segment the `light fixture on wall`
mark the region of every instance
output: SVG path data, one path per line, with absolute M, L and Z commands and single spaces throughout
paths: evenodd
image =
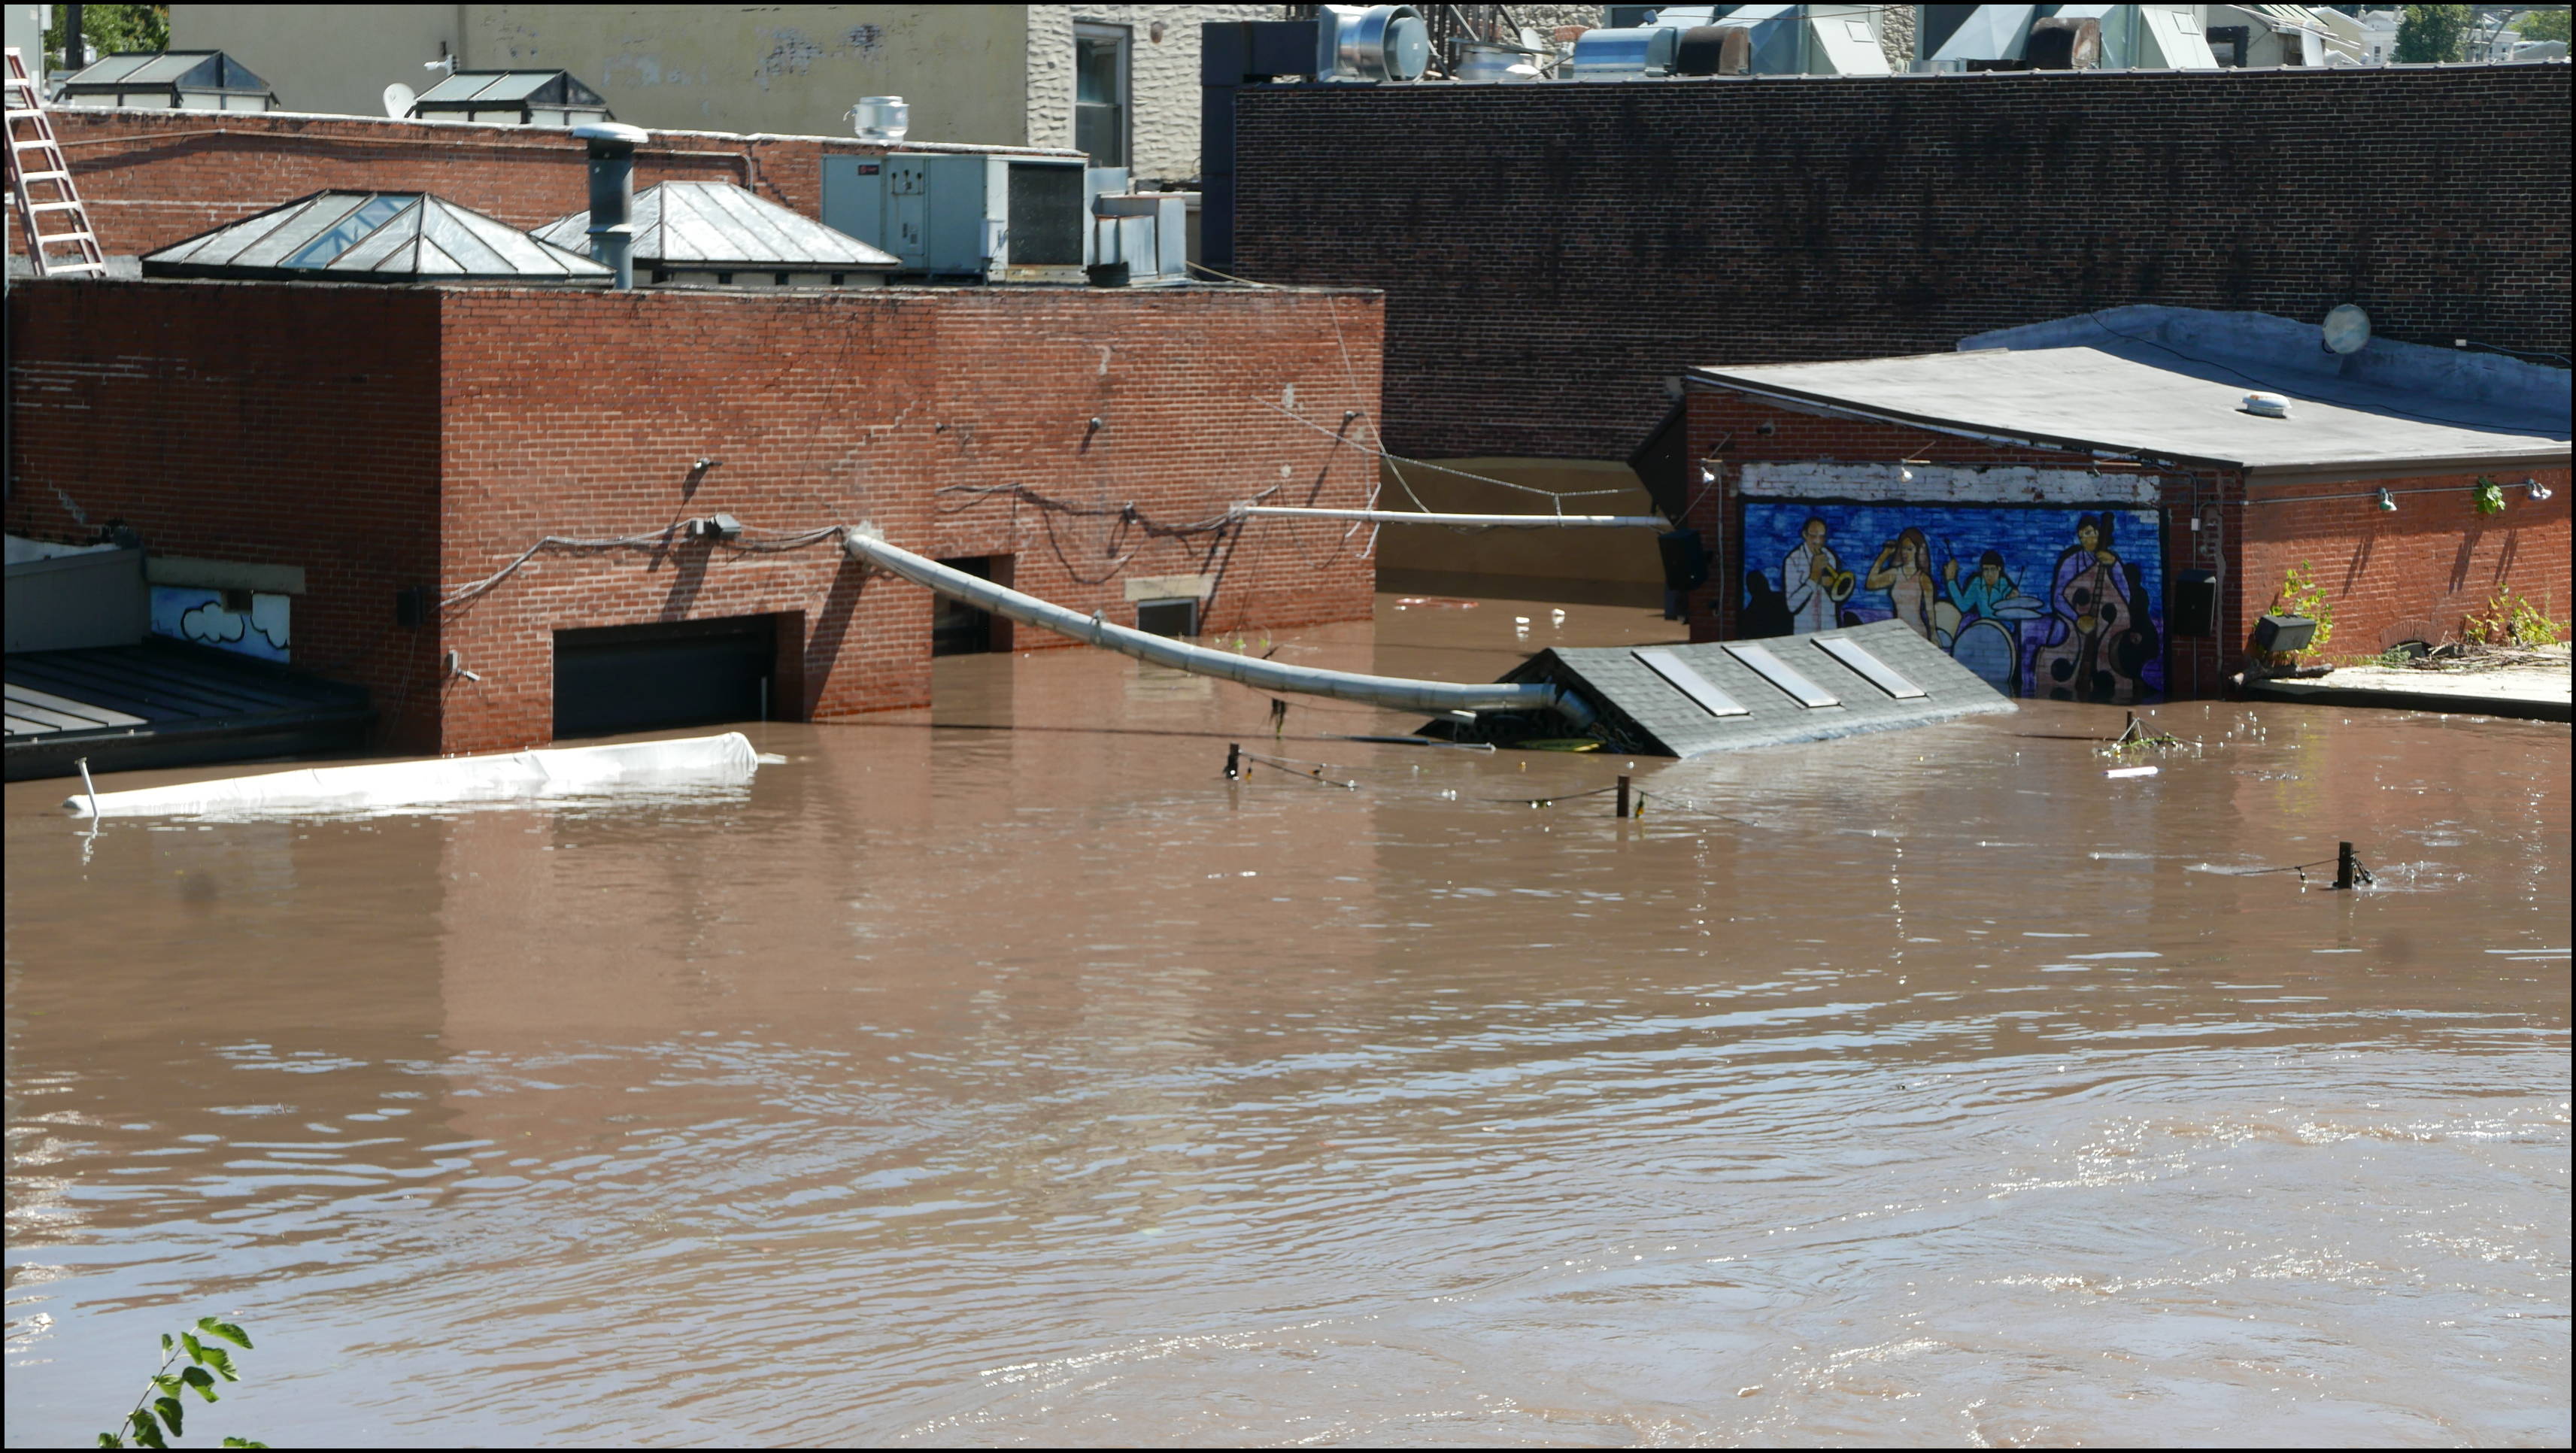
M 2386 487 L 2378 488 L 2376 501 L 2378 509 L 2388 512 L 2393 512 L 2397 510 L 2398 506 L 2394 493 Z
M 2526 478 L 2524 485 L 2528 499 L 2534 502 L 2546 501 L 2551 498 L 2554 492 L 2550 487 L 2535 478 Z

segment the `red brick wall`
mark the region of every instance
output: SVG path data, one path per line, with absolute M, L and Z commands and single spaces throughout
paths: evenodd
M 2242 603 L 2248 622 L 2267 608 L 2290 568 L 2305 565 L 2333 601 L 2335 631 L 2325 654 L 2338 658 L 2372 653 L 2408 639 L 2440 643 L 2460 636 L 2464 617 L 2483 608 L 2503 586 L 2543 606 L 2562 624 L 2571 617 L 2569 470 L 2504 470 L 2487 475 L 2503 485 L 2507 508 L 2499 515 L 2478 515 L 2471 500 L 2477 474 L 2258 489 L 2246 512 L 2242 550 Z M 2553 493 L 2547 502 L 2531 502 L 2521 482 L 2536 478 Z M 2379 510 L 2375 492 L 2384 486 L 2395 495 L 2397 511 Z
M 431 730 L 430 701 L 416 686 L 435 657 L 435 638 L 393 628 L 394 591 L 434 579 L 438 546 L 438 385 L 441 345 L 438 294 L 412 290 L 20 282 L 9 294 L 10 401 L 8 531 L 47 539 L 85 540 L 110 521 L 135 525 L 155 552 L 304 567 L 308 592 L 291 603 L 292 656 L 298 665 L 372 689 L 387 740 L 420 740 Z
M 1294 504 L 1358 505 L 1374 485 L 1374 461 L 1270 408 L 1295 385 L 1297 413 L 1328 427 L 1376 409 L 1383 313 L 1374 295 L 1245 290 L 877 289 L 830 294 L 381 289 L 343 284 L 53 283 L 13 294 L 12 530 L 59 538 L 84 532 L 52 491 L 69 493 L 92 523 L 122 516 L 161 551 L 305 565 L 315 590 L 297 603 L 298 665 L 331 662 L 389 703 L 438 700 L 439 713 L 395 712 L 385 746 L 457 752 L 514 748 L 549 736 L 554 629 L 801 611 L 803 646 L 782 673 L 780 715 L 835 716 L 927 702 L 932 598 L 916 586 L 863 578 L 829 547 L 770 555 L 679 541 L 647 550 L 545 554 L 429 631 L 394 631 L 392 591 L 414 583 L 457 592 L 548 535 L 595 539 L 653 533 L 689 516 L 730 512 L 757 533 L 872 521 L 896 544 L 934 556 L 1011 555 L 1019 589 L 1132 624 L 1122 582 L 1131 575 L 1217 574 L 1209 629 L 1285 627 L 1368 615 L 1373 572 L 1338 526 L 1262 521 L 1226 538 L 1157 539 L 1115 516 L 1047 516 L 1032 505 L 937 495 L 941 485 L 1017 485 L 1089 509 L 1135 508 L 1152 523 L 1201 521 L 1267 488 Z M 481 681 L 446 675 L 439 657 L 451 649 Z M 375 503 L 393 492 L 412 503 L 399 518 Z M 1023 629 L 1022 649 L 1061 640 Z M 693 482 L 697 458 L 724 462 Z
M 180 113 L 68 107 L 51 113 L 105 251 L 136 256 L 322 189 L 426 190 L 523 228 L 532 228 L 587 207 L 585 147 L 563 130 L 294 114 Z M 660 132 L 637 152 L 636 187 L 667 180 L 731 180 L 808 216 L 820 217 L 820 158 L 828 152 L 880 156 L 886 148 L 854 139 Z M 8 217 L 10 248 L 19 251 L 17 218 Z

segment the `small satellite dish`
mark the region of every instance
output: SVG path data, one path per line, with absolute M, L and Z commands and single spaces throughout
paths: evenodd
M 2346 303 L 2334 307 L 2326 316 L 2322 325 L 2323 347 L 2334 354 L 2348 355 L 2360 350 L 2370 340 L 2370 321 L 2365 311 L 2357 305 Z
M 383 90 L 382 99 L 385 113 L 389 118 L 402 119 L 409 117 L 418 95 L 411 87 L 399 82 L 388 84 Z

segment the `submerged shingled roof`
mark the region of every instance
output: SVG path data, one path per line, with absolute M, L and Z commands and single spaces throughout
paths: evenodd
M 586 257 L 549 244 L 487 216 L 429 194 L 326 191 L 308 196 L 145 255 L 140 266 L 147 277 L 369 281 L 458 281 L 603 285 L 613 280 L 610 270 Z
M 1600 713 L 1592 733 L 1616 751 L 1688 758 L 1723 750 L 1818 740 L 1926 725 L 1970 715 L 2014 711 L 2015 704 L 1961 663 L 1895 619 L 1821 633 L 1759 640 L 1610 648 L 1559 648 L 1543 651 L 1501 679 L 1515 682 L 1550 681 L 1579 695 Z
M 638 192 L 634 203 L 632 255 L 638 267 L 694 270 L 893 271 L 902 265 L 894 256 L 727 182 L 667 181 Z M 590 212 L 585 210 L 539 228 L 534 236 L 560 247 L 587 255 Z

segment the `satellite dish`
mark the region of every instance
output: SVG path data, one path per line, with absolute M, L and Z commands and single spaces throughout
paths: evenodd
M 2368 343 L 2371 333 L 2369 318 L 2364 310 L 2356 305 L 2347 303 L 2336 306 L 2327 314 L 2322 326 L 2323 347 L 2332 353 L 2346 355 L 2356 352 Z
M 411 87 L 399 82 L 388 84 L 383 90 L 382 99 L 385 113 L 389 118 L 402 119 L 409 117 L 418 95 Z

